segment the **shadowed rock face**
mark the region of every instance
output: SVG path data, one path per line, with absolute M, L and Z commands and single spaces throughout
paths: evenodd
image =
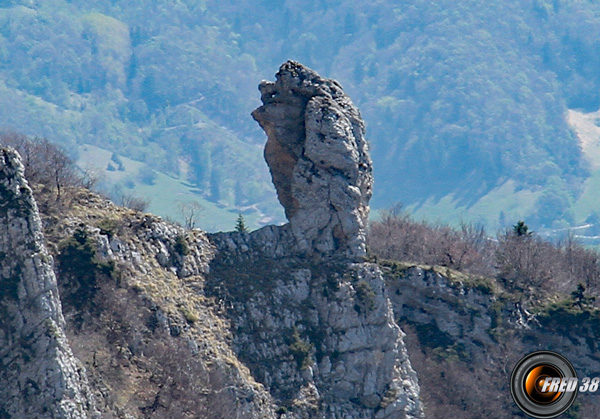
M 73 355 L 64 333 L 64 321 L 51 259 L 44 245 L 40 218 L 31 190 L 24 178 L 24 170 L 18 154 L 12 149 L 0 148 L 0 384 L 0 417 L 27 418 L 80 418 L 95 417 L 96 412 L 84 372 Z
M 299 249 L 309 253 L 314 251 L 325 254 L 338 253 L 348 256 L 361 256 L 365 254 L 365 232 L 369 210 L 368 203 L 372 194 L 372 163 L 369 157 L 364 125 L 358 110 L 336 81 L 322 78 L 315 72 L 294 61 L 288 61 L 281 66 L 274 82 L 263 81 L 259 86 L 263 105 L 251 114 L 269 136 L 265 148 L 265 155 L 279 199 L 284 208 Z

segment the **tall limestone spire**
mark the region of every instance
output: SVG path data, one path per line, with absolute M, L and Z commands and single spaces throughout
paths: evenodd
M 285 212 L 300 250 L 325 254 L 336 253 L 351 257 L 366 255 L 365 237 L 369 208 L 368 203 L 372 195 L 372 165 L 365 136 L 365 127 L 358 110 L 336 81 L 322 78 L 314 71 L 294 61 L 288 61 L 281 66 L 274 82 L 263 81 L 259 87 L 263 104 L 251 114 L 269 136 L 265 148 L 265 158 L 269 166 L 280 203 L 284 206 Z

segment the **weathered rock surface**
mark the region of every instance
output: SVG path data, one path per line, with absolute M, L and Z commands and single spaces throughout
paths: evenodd
M 208 236 L 199 230 L 185 230 L 155 217 L 118 207 L 87 190 L 72 191 L 68 208 L 59 214 L 43 214 L 49 250 L 57 257 L 64 321 L 51 257 L 44 247 L 40 218 L 16 153 L 4 150 L 0 156 L 0 382 L 15 384 L 0 387 L 0 417 L 38 417 L 75 418 L 99 415 L 108 418 L 116 417 L 331 418 L 422 418 L 423 413 L 416 376 L 409 361 L 402 331 L 395 322 L 381 269 L 363 261 L 368 205 L 372 184 L 371 167 L 360 114 L 335 81 L 326 80 L 295 62 L 283 64 L 276 82 L 261 85 L 264 105 L 253 113 L 269 136 L 265 155 L 290 222 L 283 226 L 269 226 L 252 233 L 225 233 Z M 92 269 L 85 282 L 69 267 L 68 246 L 78 250 L 70 255 Z M 86 364 L 90 386 L 74 354 Z
M 294 61 L 288 61 L 281 66 L 274 82 L 263 81 L 259 87 L 263 104 L 251 114 L 266 132 L 268 138 L 265 148 L 265 155 L 279 199 L 284 208 L 299 249 L 305 252 L 328 254 L 334 252 L 351 256 L 361 256 L 366 253 L 365 234 L 369 210 L 368 203 L 372 194 L 372 165 L 365 136 L 365 127 L 358 110 L 336 81 L 323 78 L 313 71 Z
M 209 236 L 218 249 L 212 264 L 206 290 L 223 300 L 233 327 L 234 348 L 238 356 L 249 368 L 258 381 L 265 385 L 290 418 L 417 418 L 423 416 L 416 374 L 411 366 L 403 340 L 404 334 L 396 324 L 381 272 L 376 265 L 369 263 L 353 263 L 344 258 L 320 259 L 318 263 L 299 256 L 294 249 L 286 246 L 291 239 L 287 228 L 277 229 L 271 227 L 248 234 L 224 233 Z
M 1 148 L 0 153 L 0 384 L 0 417 L 27 418 L 82 418 L 95 416 L 93 399 L 90 394 L 84 369 L 73 356 L 64 332 L 64 322 L 51 258 L 44 247 L 42 229 L 37 207 L 31 191 L 24 177 L 24 170 L 19 156 L 13 149 Z
M 408 358 L 402 332 L 395 322 L 381 272 L 376 265 L 360 261 L 366 252 L 365 237 L 372 183 L 371 164 L 362 120 L 358 111 L 336 81 L 324 79 L 311 70 L 289 60 L 278 70 L 276 83 L 262 82 L 260 88 L 263 105 L 252 114 L 268 135 L 265 154 L 280 201 L 290 222 L 283 226 L 269 226 L 251 233 L 221 233 L 208 236 L 217 249 L 205 291 L 222 301 L 232 325 L 234 350 L 241 361 L 249 367 L 254 377 L 266 386 L 287 418 L 423 418 L 417 378 Z
M 155 216 L 117 207 L 108 200 L 88 191 L 80 190 L 72 199 L 72 207 L 60 217 L 47 220 L 47 236 L 53 246 L 58 247 L 77 232 L 83 230 L 94 251 L 96 261 L 115 266 L 111 278 L 105 278 L 93 302 L 97 308 L 85 312 L 80 327 L 75 320 L 83 308 L 63 303 L 67 316 L 67 331 L 75 353 L 87 367 L 89 380 L 96 395 L 96 404 L 103 418 L 144 418 L 148 417 L 269 419 L 276 417 L 271 396 L 250 374 L 247 367 L 238 361 L 231 347 L 231 328 L 213 299 L 204 297 L 204 280 L 215 251 L 203 231 L 189 230 L 166 222 Z M 70 279 L 61 275 L 61 288 Z
M 466 371 L 473 368 L 469 373 L 471 381 L 456 382 L 454 390 L 478 394 L 477 383 L 498 382 L 492 393 L 503 409 L 494 413 L 496 418 L 512 418 L 520 414 L 510 396 L 509 382 L 512 369 L 523 356 L 534 351 L 547 350 L 558 352 L 571 361 L 580 377 L 596 377 L 600 369 L 598 331 L 600 320 L 596 311 L 555 311 L 539 308 L 529 311 L 496 289 L 488 288 L 485 283 L 469 284 L 466 276 L 440 267 L 410 266 L 402 269 L 384 269 L 384 275 L 393 310 L 400 324 L 414 328 L 420 346 L 433 349 L 438 359 L 438 381 L 449 377 L 449 371 L 445 370 L 445 366 L 459 364 Z M 585 395 L 577 400 L 585 408 L 599 404 L 598 398 Z M 486 417 L 471 411 L 475 406 L 470 406 L 469 417 Z M 414 365 L 418 373 L 425 372 L 423 365 Z M 432 397 L 427 393 L 422 397 Z M 422 388 L 428 385 L 421 382 Z

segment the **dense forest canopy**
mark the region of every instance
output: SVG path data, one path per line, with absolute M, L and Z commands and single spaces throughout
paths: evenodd
M 282 26 L 289 27 L 287 39 L 292 51 L 308 64 L 341 80 L 359 103 L 370 128 L 377 179 L 380 183 L 378 202 L 427 197 L 433 193 L 444 194 L 476 183 L 480 194 L 506 176 L 518 178 L 529 184 L 543 184 L 548 176 L 557 175 L 567 182 L 583 174 L 580 151 L 564 117 L 566 106 L 594 109 L 598 106 L 598 76 L 591 77 L 595 64 L 592 39 L 598 28 L 585 28 L 577 22 L 593 20 L 594 5 L 570 2 L 548 4 L 530 1 L 481 3 L 473 1 L 412 1 L 399 4 L 384 1 L 362 6 L 350 5 L 331 6 L 327 13 L 307 17 L 305 11 L 285 8 Z M 273 31 L 264 31 L 273 38 L 261 45 L 277 45 L 277 37 L 287 32 L 281 27 Z M 317 39 L 325 45 L 316 49 L 300 46 L 301 39 Z M 266 7 L 264 25 L 276 20 Z M 248 30 L 251 38 L 253 25 L 251 20 L 241 30 Z M 289 48 L 283 44 L 277 58 Z M 320 9 L 327 7 L 319 1 Z
M 0 9 L 0 87 L 0 126 L 51 139 L 76 154 L 82 144 L 94 145 L 140 161 L 192 184 L 202 198 L 228 206 L 260 205 L 265 212 L 280 215 L 261 153 L 264 135 L 248 115 L 259 103 L 257 81 L 271 78 L 280 63 L 291 57 L 342 83 L 363 113 L 372 147 L 376 180 L 374 204 L 377 208 L 401 201 L 410 204 L 455 193 L 468 206 L 511 178 L 518 189 L 538 191 L 532 204 L 533 224 L 549 226 L 556 220 L 575 222 L 571 209 L 589 172 L 577 139 L 566 121 L 567 108 L 591 112 L 600 107 L 600 3 L 571 0 L 530 0 L 479 2 L 474 0 L 337 2 L 323 0 L 303 2 L 208 0 L 122 2 L 118 1 L 5 1 Z

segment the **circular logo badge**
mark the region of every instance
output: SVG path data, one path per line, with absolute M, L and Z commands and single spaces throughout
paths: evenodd
M 513 370 L 510 383 L 512 397 L 519 408 L 525 413 L 534 418 L 554 418 L 560 415 L 570 408 L 577 396 L 578 388 L 578 382 L 576 373 L 571 363 L 562 355 L 549 351 L 538 351 L 528 355 L 519 361 Z

